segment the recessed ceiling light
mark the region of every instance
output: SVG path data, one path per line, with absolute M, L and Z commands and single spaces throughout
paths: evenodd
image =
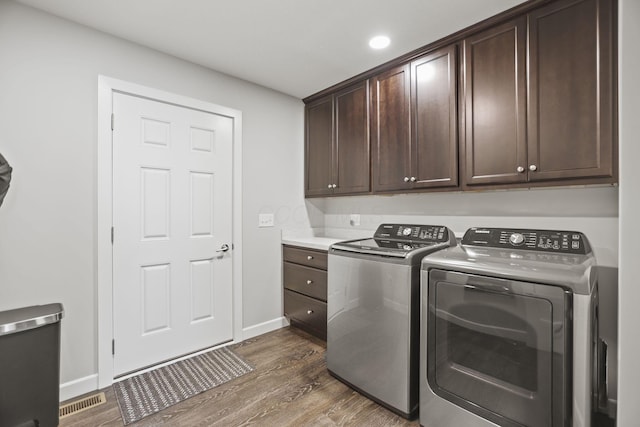
M 390 41 L 389 37 L 380 35 L 381 36 L 376 36 L 369 40 L 369 46 L 374 49 L 381 49 L 385 48 L 390 45 Z

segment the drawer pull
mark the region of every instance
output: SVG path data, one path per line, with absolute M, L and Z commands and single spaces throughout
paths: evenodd
M 313 310 L 307 310 L 307 314 L 310 315 L 314 313 Z
M 307 260 L 312 260 L 314 257 L 310 255 L 308 255 L 307 258 Z
M 314 282 L 312 280 L 308 280 L 306 281 L 307 285 L 310 285 Z

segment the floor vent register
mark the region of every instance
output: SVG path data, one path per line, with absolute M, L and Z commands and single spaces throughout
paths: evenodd
M 101 392 L 61 406 L 59 410 L 59 416 L 61 419 L 80 412 L 84 411 L 102 404 L 106 402 L 105 392 Z

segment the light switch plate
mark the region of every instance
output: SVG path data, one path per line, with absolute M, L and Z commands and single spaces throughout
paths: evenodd
M 274 225 L 274 215 L 271 213 L 260 213 L 259 216 L 258 227 L 273 227 Z

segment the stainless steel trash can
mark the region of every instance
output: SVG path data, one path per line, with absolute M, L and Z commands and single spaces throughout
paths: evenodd
M 0 312 L 0 426 L 6 427 L 23 426 L 56 427 L 59 422 L 59 380 L 60 350 L 60 322 L 64 313 L 62 304 L 56 303 L 44 305 L 27 307 Z

